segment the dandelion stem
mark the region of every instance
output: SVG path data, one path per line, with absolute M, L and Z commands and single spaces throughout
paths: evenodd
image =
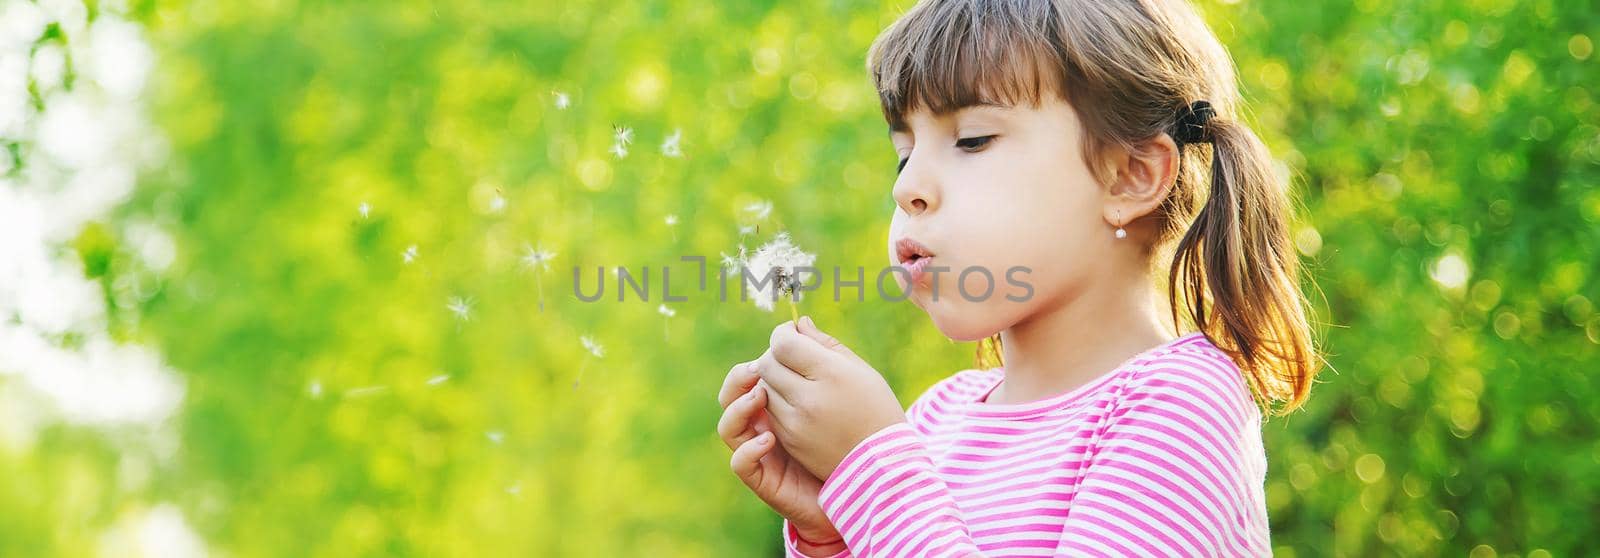
M 791 313 L 793 321 L 795 325 L 796 331 L 798 331 L 798 315 L 797 306 L 794 297 L 791 296 L 789 299 L 789 305 L 791 309 Z
M 538 291 L 538 297 L 539 311 L 543 312 L 545 308 L 545 304 L 542 283 L 542 273 L 535 269 L 536 283 L 536 287 Z

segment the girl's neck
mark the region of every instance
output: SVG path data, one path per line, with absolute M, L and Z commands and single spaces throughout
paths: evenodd
M 1166 308 L 1155 288 L 1144 280 L 1118 285 L 1108 281 L 1080 292 L 1070 294 L 1001 333 L 1004 367 L 1004 381 L 987 399 L 988 403 L 1009 404 L 1035 401 L 1070 391 L 1099 377 L 1127 359 L 1173 339 L 1158 308 Z

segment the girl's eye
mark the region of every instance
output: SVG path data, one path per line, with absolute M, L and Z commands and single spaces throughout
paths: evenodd
M 974 152 L 980 150 L 992 141 L 995 137 L 993 134 L 986 136 L 982 136 L 959 139 L 956 143 L 957 147 L 970 152 Z

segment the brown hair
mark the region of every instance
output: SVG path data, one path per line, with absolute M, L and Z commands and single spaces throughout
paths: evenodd
M 1231 58 L 1193 8 L 1180 0 L 922 0 L 877 38 L 868 55 L 868 69 L 878 91 L 884 116 L 892 128 L 902 128 L 906 114 L 923 108 L 938 115 L 981 103 L 1037 104 L 1053 92 L 1069 103 L 1085 127 L 1084 160 L 1103 161 L 1097 155 L 1114 146 L 1133 151 L 1141 142 L 1172 130 L 1177 118 L 1193 101 L 1208 100 L 1216 114 L 1205 125 L 1215 151 L 1180 144 L 1179 173 L 1171 193 L 1153 216 L 1163 224 L 1155 245 L 1173 254 L 1166 285 L 1175 327 L 1191 324 L 1236 361 L 1261 405 L 1282 414 L 1302 404 L 1320 367 L 1298 282 L 1298 261 L 1289 237 L 1290 204 L 1286 186 L 1271 169 L 1268 149 L 1236 114 L 1240 99 Z M 999 337 L 979 342 L 979 367 L 999 365 Z M 1096 179 L 1108 184 L 1112 169 L 1097 164 L 1090 167 Z

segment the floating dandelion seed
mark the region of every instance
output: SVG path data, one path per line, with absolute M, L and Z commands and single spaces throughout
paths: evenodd
M 442 374 L 433 377 L 427 380 L 426 384 L 430 386 L 437 386 L 443 384 L 449 380 L 451 376 L 447 374 Z
M 581 343 L 586 350 L 596 358 L 604 358 L 604 347 L 597 342 L 592 336 L 583 336 L 579 339 Z
M 455 314 L 456 318 L 462 321 L 466 321 L 470 319 L 470 315 L 472 302 L 470 298 L 465 298 L 457 296 L 453 296 L 449 300 L 446 306 L 449 311 Z
M 546 250 L 541 247 L 537 249 L 528 245 L 524 245 L 524 253 L 520 260 L 523 266 L 536 272 L 535 278 L 539 299 L 540 312 L 544 310 L 544 302 L 541 271 L 549 271 L 550 266 L 549 262 L 556 256 L 555 252 Z
M 743 237 L 751 235 L 755 233 L 757 229 L 755 226 L 739 226 L 739 235 Z
M 682 153 L 680 145 L 681 141 L 681 130 L 675 129 L 672 134 L 667 137 L 663 142 L 661 149 L 664 156 L 671 157 L 681 157 Z
M 674 214 L 669 214 L 664 217 L 664 222 L 672 233 L 673 240 L 677 241 L 675 228 L 679 221 L 678 216 Z
M 564 110 L 570 107 L 571 101 L 567 93 L 556 91 L 553 94 L 555 98 L 554 105 L 559 110 Z
M 500 213 L 506 206 L 508 201 L 497 191 L 496 195 L 490 200 L 489 206 L 489 210 L 494 213 Z
M 504 441 L 505 433 L 495 430 L 497 431 L 489 431 L 485 433 L 486 438 L 492 443 L 499 445 Z
M 320 399 L 323 393 L 323 387 L 320 380 L 311 380 L 308 390 L 311 397 L 315 399 Z
M 417 258 L 417 246 L 413 244 L 405 249 L 402 254 L 403 263 L 410 264 Z
M 520 481 L 519 483 L 515 483 L 509 486 L 505 489 L 508 494 L 515 496 L 520 494 L 522 489 Z
M 343 394 L 347 398 L 357 398 L 375 395 L 385 392 L 388 388 L 387 386 L 377 385 L 379 386 L 370 386 L 354 388 L 348 390 Z
M 804 252 L 793 244 L 787 233 L 779 233 L 772 241 L 760 247 L 741 263 L 748 273 L 743 276 L 745 286 L 755 290 L 752 300 L 757 307 L 772 312 L 776 298 L 781 295 L 789 298 L 792 316 L 798 322 L 798 314 L 796 306 L 805 277 L 814 272 L 811 268 L 815 261 L 815 255 Z
M 529 269 L 548 271 L 550 267 L 549 262 L 557 255 L 555 252 L 546 250 L 541 247 L 537 249 L 529 245 L 524 245 L 524 253 L 520 260 L 523 266 Z
M 656 308 L 656 312 L 670 320 L 661 320 L 661 339 L 667 339 L 667 337 L 672 337 L 672 322 L 671 318 L 678 314 L 678 310 L 670 309 L 665 303 Z
M 736 273 L 743 268 L 743 263 L 746 257 L 746 249 L 743 245 L 739 245 L 739 255 L 736 257 L 720 251 L 721 257 L 721 266 L 724 271 L 730 273 Z
M 767 219 L 770 215 L 773 209 L 773 204 L 769 201 L 762 200 L 747 205 L 744 209 L 749 216 L 751 220 L 758 221 Z
M 358 205 L 358 211 L 361 217 L 361 218 L 365 219 L 369 217 L 371 208 L 369 203 L 364 201 Z
M 593 337 L 585 335 L 580 338 L 580 342 L 589 354 L 598 359 L 604 357 L 604 348 Z M 586 357 L 580 366 L 580 369 L 572 384 L 572 389 L 576 390 L 580 385 L 585 371 L 590 360 Z
M 613 144 L 609 151 L 618 158 L 625 158 L 628 154 L 627 146 L 631 144 L 633 140 L 633 129 L 623 126 L 614 126 Z
M 670 319 L 676 315 L 676 311 L 664 304 L 662 304 L 657 309 L 658 313 L 669 319 L 663 321 L 663 336 L 665 340 L 670 336 Z

